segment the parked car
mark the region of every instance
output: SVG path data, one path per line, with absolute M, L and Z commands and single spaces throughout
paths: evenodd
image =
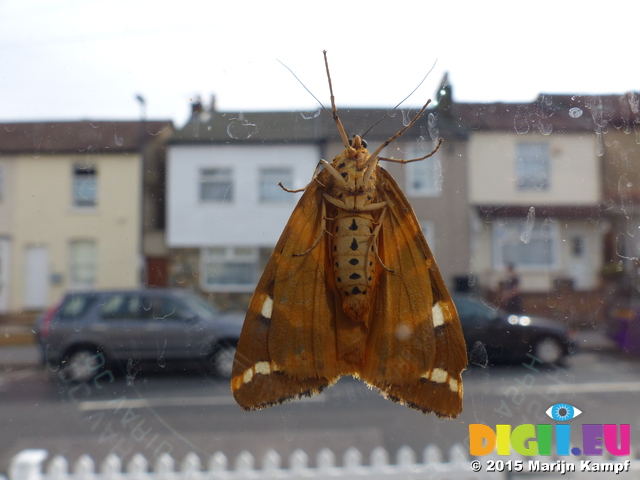
M 92 291 L 67 293 L 59 304 L 46 312 L 36 321 L 36 335 L 41 349 L 43 362 L 59 370 L 63 378 L 77 382 L 83 382 L 93 378 L 110 363 L 117 363 L 153 361 L 162 365 L 175 360 L 201 360 L 216 374 L 223 377 L 230 377 L 234 356 L 245 313 L 221 313 L 196 293 L 177 289 L 150 289 L 145 290 Z
M 560 363 L 567 355 L 573 353 L 575 333 L 557 322 L 547 319 L 525 315 L 510 314 L 500 309 L 493 308 L 472 296 L 457 294 L 452 297 L 458 311 L 471 363 L 498 363 L 508 361 L 528 361 L 527 353 L 533 355 L 545 363 L 554 364 Z M 480 351 L 480 358 L 474 358 Z

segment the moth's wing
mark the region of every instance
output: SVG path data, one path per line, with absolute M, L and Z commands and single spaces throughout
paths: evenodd
M 337 380 L 335 322 L 336 302 L 334 291 L 327 287 L 326 273 L 331 261 L 327 244 L 328 236 L 322 229 L 322 217 L 323 189 L 318 182 L 325 184 L 327 172 L 323 171 L 306 190 L 293 212 L 278 242 L 253 295 L 244 323 L 233 366 L 231 388 L 237 402 L 244 410 L 253 410 L 280 403 L 290 399 L 316 394 Z M 318 245 L 305 255 L 298 255 L 307 251 L 320 236 Z
M 384 169 L 378 168 L 378 196 L 388 204 L 379 234 L 378 245 L 381 260 L 393 273 L 382 270 L 378 279 L 370 323 L 370 332 L 362 375 L 364 380 L 381 390 L 386 397 L 427 413 L 432 412 L 441 417 L 455 417 L 462 409 L 462 384 L 461 373 L 467 365 L 466 348 L 458 314 L 410 204 L 393 178 Z

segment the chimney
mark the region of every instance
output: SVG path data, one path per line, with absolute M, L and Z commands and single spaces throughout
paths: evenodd
M 203 108 L 200 96 L 198 96 L 193 102 L 192 100 L 191 107 L 192 110 L 191 115 L 191 119 L 194 120 L 199 119 L 199 118 L 203 112 Z
M 212 114 L 216 112 L 216 98 L 215 94 L 213 94 L 211 95 L 210 106 L 210 110 L 209 110 Z

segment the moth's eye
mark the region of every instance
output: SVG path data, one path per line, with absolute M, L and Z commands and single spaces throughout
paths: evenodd
M 367 143 L 363 138 L 362 140 L 362 144 L 363 148 L 367 148 Z
M 554 420 L 559 421 L 568 421 L 573 419 L 580 415 L 583 412 L 576 407 L 569 404 L 559 403 L 552 406 L 545 412 L 548 416 Z

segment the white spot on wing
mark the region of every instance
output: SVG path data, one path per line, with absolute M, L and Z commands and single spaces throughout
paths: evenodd
M 452 378 L 449 379 L 449 384 L 450 390 L 454 392 L 458 392 L 458 382 L 456 379 Z
M 430 380 L 436 383 L 445 383 L 447 380 L 448 375 L 446 371 L 442 369 L 438 368 L 436 368 L 431 371 Z
M 434 306 L 432 310 L 432 314 L 433 324 L 434 328 L 444 324 L 445 320 L 443 311 L 439 301 Z
M 268 319 L 270 319 L 272 314 L 273 306 L 273 299 L 271 296 L 267 296 L 262 306 L 261 312 L 262 316 Z
M 271 371 L 271 367 L 269 363 L 262 361 L 264 362 L 259 362 L 254 366 L 256 374 L 268 375 Z
M 253 376 L 253 368 L 250 368 L 246 370 L 243 375 L 243 383 L 248 383 L 252 380 Z

